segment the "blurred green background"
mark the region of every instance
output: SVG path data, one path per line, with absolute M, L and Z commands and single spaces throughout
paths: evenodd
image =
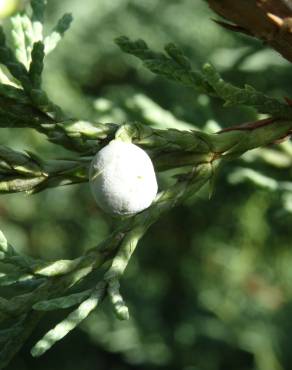
M 287 142 L 277 147 L 264 148 L 246 154 L 242 159 L 225 164 L 216 178 L 215 192 L 210 200 L 206 191 L 168 214 L 152 227 L 139 245 L 122 281 L 122 292 L 129 305 L 131 316 L 130 322 L 118 322 L 106 302 L 76 330 L 38 360 L 30 358 L 29 350 L 38 337 L 63 317 L 64 313 L 51 315 L 41 323 L 31 339 L 9 366 L 8 370 L 122 370 L 126 369 L 209 370 L 277 370 L 292 369 L 292 252 L 291 248 L 292 196 L 291 172 L 292 146 Z M 253 110 L 243 107 L 223 108 L 220 101 L 201 96 L 192 91 L 157 77 L 145 70 L 135 58 L 123 54 L 112 41 L 119 35 L 145 39 L 155 50 L 161 50 L 168 41 L 180 46 L 198 69 L 206 61 L 212 62 L 228 80 L 238 84 L 248 83 L 268 94 L 279 97 L 292 96 L 291 66 L 275 52 L 252 39 L 225 31 L 210 20 L 215 17 L 203 0 L 48 0 L 48 30 L 64 12 L 73 12 L 74 20 L 72 27 L 59 47 L 47 60 L 44 82 L 48 93 L 71 116 L 105 122 L 139 121 L 159 128 L 176 127 L 180 129 L 196 127 L 210 131 L 258 118 Z M 49 190 L 33 196 L 21 194 L 2 195 L 0 199 L 1 229 L 19 252 L 46 259 L 73 258 L 102 240 L 114 228 L 114 222 L 97 209 L 90 194 L 88 184 Z M 46 141 L 44 137 L 30 130 L 5 130 L 1 129 L 0 143 L 21 150 L 29 149 L 47 158 L 75 156 Z M 167 186 L 169 179 L 166 175 L 160 175 L 160 186 Z

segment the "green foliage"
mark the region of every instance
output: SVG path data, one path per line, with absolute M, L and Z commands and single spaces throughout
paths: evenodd
M 144 62 L 144 66 L 154 73 L 160 75 L 176 82 L 179 82 L 188 87 L 192 87 L 199 90 L 199 91 L 212 94 L 212 90 L 205 80 L 200 72 L 192 70 L 191 65 L 187 58 L 183 54 L 174 44 L 168 44 L 165 48 L 167 55 L 151 51 L 144 40 L 139 40 L 132 42 L 127 37 L 123 36 L 116 39 L 117 45 L 125 52 L 136 56 Z
M 64 35 L 67 30 L 68 30 L 73 19 L 72 15 L 70 14 L 65 14 L 58 22 L 56 26 L 53 30 L 51 34 L 45 38 L 44 42 L 45 46 L 45 50 L 46 54 L 47 54 L 54 50 L 57 45 Z
M 38 342 L 35 345 L 32 349 L 31 353 L 34 357 L 38 357 L 48 350 L 54 344 L 65 336 L 78 325 L 95 309 L 102 298 L 104 294 L 105 284 L 101 283 L 100 282 L 96 288 L 88 298 L 84 299 L 77 309 L 71 312 L 66 319 L 61 322 L 57 325 L 51 330 Z
M 37 303 L 32 307 L 36 310 L 44 311 L 48 311 L 60 309 L 64 309 L 69 308 L 80 303 L 90 296 L 89 295 L 93 292 L 89 289 L 80 293 L 74 293 L 68 296 L 61 297 L 54 299 L 43 301 Z
M 43 70 L 44 50 L 44 46 L 42 42 L 38 42 L 33 45 L 33 48 L 31 54 L 31 62 L 29 70 L 29 75 L 32 85 L 33 89 L 40 89 L 41 87 L 41 75 Z
M 291 107 L 286 104 L 282 103 L 275 99 L 267 96 L 257 90 L 251 86 L 247 85 L 242 89 L 225 82 L 211 65 L 207 64 L 204 67 L 204 74 L 207 81 L 213 88 L 218 96 L 225 101 L 225 107 L 236 105 L 245 105 L 253 107 L 260 113 L 272 115 L 272 116 L 282 118 L 287 118 L 291 117 Z
M 162 53 L 158 53 L 151 51 L 143 40 L 131 41 L 126 37 L 121 37 L 115 40 L 119 47 L 125 52 L 133 55 L 140 59 L 144 62 L 144 66 L 154 73 L 196 89 L 212 96 L 216 96 L 224 100 L 226 107 L 236 105 L 245 105 L 253 107 L 257 109 L 258 113 L 264 113 L 281 118 L 290 118 L 292 110 L 287 104 L 281 103 L 275 99 L 267 96 L 248 85 L 241 89 L 223 80 L 213 66 L 206 64 L 203 69 L 203 73 L 192 70 L 190 62 L 182 52 L 173 44 L 169 44 L 165 47 L 166 55 Z
M 133 115 L 131 104 L 136 100 L 128 95 L 130 103 L 128 107 L 123 99 L 124 106 L 140 123 L 111 124 L 71 118 L 52 102 L 42 87 L 42 80 L 45 54 L 54 49 L 70 25 L 72 18 L 67 14 L 62 17 L 49 36 L 43 35 L 45 1 L 31 1 L 32 11 L 31 18 L 26 14 L 16 16 L 12 21 L 13 50 L 7 45 L 4 33 L 0 33 L 0 62 L 8 71 L 4 83 L 0 85 L 0 126 L 5 129 L 30 128 L 45 135 L 49 141 L 73 152 L 71 159 L 48 160 L 29 152 L 24 153 L 4 146 L 0 146 L 0 193 L 20 192 L 35 193 L 53 187 L 88 181 L 88 166 L 93 154 L 115 137 L 130 140 L 147 150 L 152 158 L 158 172 L 175 171 L 169 175 L 162 173 L 163 190 L 149 209 L 129 219 L 120 220 L 112 233 L 95 247 L 72 259 L 61 258 L 49 262 L 19 254 L 10 246 L 1 232 L 0 237 L 0 286 L 4 288 L 11 287 L 13 293 L 4 294 L 0 301 L 0 320 L 3 324 L 0 339 L 5 344 L 0 352 L 0 369 L 5 366 L 28 338 L 44 313 L 54 310 L 75 308 L 58 324 L 36 343 L 32 350 L 33 356 L 40 356 L 86 319 L 107 295 L 117 318 L 124 320 L 129 318 L 129 310 L 120 292 L 120 280 L 138 243 L 151 225 L 167 212 L 180 205 L 191 201 L 192 197 L 211 182 L 214 187 L 214 172 L 219 172 L 218 160 L 234 159 L 252 149 L 272 143 L 291 132 L 291 107 L 249 86 L 240 88 L 225 81 L 211 65 L 206 65 L 202 71 L 194 70 L 188 58 L 173 44 L 167 44 L 164 53 L 157 53 L 150 50 L 144 40 L 133 42 L 122 36 L 116 40 L 122 50 L 139 58 L 150 71 L 210 96 L 219 98 L 224 101 L 226 106 L 242 105 L 255 108 L 257 112 L 269 114 L 273 118 L 268 124 L 223 132 L 219 134 L 200 129 L 184 131 L 177 129 L 186 122 L 168 114 L 157 105 L 152 104 L 150 110 L 160 114 L 150 120 L 155 123 L 156 128 L 144 125 L 145 99 Z M 234 256 L 228 248 L 223 249 L 226 256 L 220 257 L 220 247 L 214 230 L 215 237 L 206 237 L 207 250 L 198 257 L 203 261 L 194 264 L 187 256 L 183 266 L 175 256 L 168 258 L 174 251 L 168 251 L 165 260 L 158 258 L 159 272 L 165 278 L 164 270 L 174 271 L 178 265 L 184 276 L 195 274 L 197 281 L 193 287 L 175 287 L 175 304 L 182 297 L 184 289 L 198 290 L 198 299 L 210 315 L 216 315 L 233 328 L 241 349 L 248 347 L 250 332 L 244 336 L 233 288 L 245 276 L 245 270 L 254 257 L 249 250 L 243 257 Z M 259 185 L 264 184 L 271 189 L 278 189 L 255 171 L 243 172 L 233 173 L 228 177 L 231 182 L 238 182 L 247 178 Z M 219 323 L 216 332 L 211 334 L 214 317 L 203 317 L 204 327 L 198 325 L 198 330 L 210 338 L 223 340 L 225 335 Z M 261 345 L 252 347 L 252 351 L 259 357 L 268 349 L 271 353 L 269 360 L 276 363 L 268 341 Z M 176 336 L 186 343 L 188 328 L 186 324 Z M 218 266 L 219 272 L 223 271 L 222 286 L 215 288 L 219 277 L 212 265 Z M 145 312 L 152 309 L 141 297 L 136 301 Z M 284 193 L 289 194 L 292 189 L 286 182 L 277 183 Z M 242 275 L 238 277 L 234 271 L 229 271 L 225 261 L 231 261 L 230 266 L 234 270 L 240 265 Z M 219 303 L 225 289 L 228 293 L 225 310 Z M 165 118 L 177 128 L 162 130 Z M 261 208 L 254 220 L 258 226 L 263 212 Z M 199 211 L 195 228 L 200 228 L 201 211 Z M 154 247 L 159 248 L 161 240 L 153 238 Z M 197 307 L 197 317 L 200 322 L 201 308 Z M 207 224 L 214 222 L 213 210 Z M 253 317 L 259 315 L 256 310 L 249 313 Z M 172 226 L 175 231 L 179 221 L 174 221 Z M 76 208 L 75 216 L 80 218 L 80 210 Z M 155 309 L 149 322 L 154 323 Z M 151 285 L 154 292 L 156 282 L 151 280 Z M 208 279 L 208 268 L 214 279 Z M 188 216 L 183 213 L 181 219 L 186 221 Z M 250 211 L 242 206 L 242 213 Z M 225 230 L 227 218 L 221 227 Z M 292 156 L 287 151 L 284 158 Z M 234 200 L 229 207 L 236 207 Z M 230 217 L 230 212 L 221 213 Z M 249 330 L 254 322 L 251 318 Z M 145 285 L 143 292 L 150 288 Z

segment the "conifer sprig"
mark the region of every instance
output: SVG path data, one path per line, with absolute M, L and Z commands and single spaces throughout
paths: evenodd
M 41 159 L 39 156 L 30 152 L 25 153 L 21 153 L 4 146 L 0 146 L 0 193 L 7 193 L 20 192 L 35 193 L 48 188 L 53 187 L 83 182 L 88 180 L 88 169 L 89 158 L 81 158 L 77 160 L 52 160 L 50 161 Z
M 228 82 L 224 81 L 214 67 L 209 64 L 205 65 L 202 72 L 198 71 L 192 69 L 190 61 L 178 47 L 173 44 L 166 45 L 165 49 L 165 53 L 155 52 L 150 49 L 144 40 L 131 41 L 128 37 L 122 36 L 116 39 L 117 45 L 125 52 L 134 56 L 143 61 L 144 66 L 154 73 L 197 90 L 213 97 L 217 97 L 225 101 L 225 106 L 238 105 L 244 105 L 256 108 L 258 113 L 265 113 L 276 117 L 288 119 L 292 117 L 292 107 L 266 95 L 247 85 L 243 88 L 237 87 Z
M 118 46 L 126 53 L 133 55 L 142 60 L 145 67 L 155 74 L 160 75 L 176 82 L 178 82 L 188 87 L 191 87 L 204 93 L 208 93 L 212 94 L 212 89 L 205 80 L 200 72 L 192 70 L 190 62 L 188 60 L 181 51 L 173 44 L 166 45 L 165 52 L 167 53 L 155 52 L 150 49 L 145 41 L 141 39 L 133 41 L 123 35 L 115 40 Z
M 0 369 L 6 365 L 26 340 L 44 313 L 54 310 L 73 308 L 67 318 L 52 329 L 33 347 L 32 355 L 39 356 L 81 323 L 107 295 L 118 318 L 126 320 L 129 316 L 129 311 L 120 292 L 120 280 L 139 241 L 155 221 L 166 212 L 195 194 L 212 180 L 217 161 L 237 157 L 249 150 L 269 144 L 290 134 L 292 129 L 292 107 L 266 95 L 249 86 L 240 88 L 225 81 L 212 66 L 206 65 L 201 72 L 194 70 L 183 52 L 173 44 L 168 44 L 162 54 L 151 50 L 143 40 L 131 41 L 125 37 L 118 38 L 117 43 L 122 50 L 141 59 L 146 67 L 154 73 L 224 101 L 226 105 L 244 105 L 252 107 L 259 113 L 268 114 L 271 118 L 266 124 L 242 127 L 211 134 L 198 130 L 181 131 L 173 129 L 165 130 L 155 129 L 140 123 L 126 124 L 103 124 L 73 119 L 65 116 L 61 109 L 50 100 L 42 88 L 42 76 L 46 54 L 55 48 L 71 24 L 72 16 L 65 13 L 49 36 L 44 35 L 43 29 L 45 0 L 31 0 L 32 16 L 25 14 L 15 16 L 12 21 L 13 49 L 7 45 L 4 33 L 0 27 L 0 62 L 8 72 L 0 85 L 0 127 L 19 128 L 32 128 L 44 134 L 50 141 L 73 151 L 76 156 L 72 159 L 48 160 L 30 152 L 18 152 L 0 145 L 0 193 L 24 191 L 31 193 L 58 186 L 88 181 L 88 165 L 96 152 L 114 138 L 127 138 L 149 152 L 157 171 L 185 167 L 183 173 L 177 176 L 174 185 L 162 191 L 148 209 L 132 217 L 122 220 L 114 232 L 98 246 L 91 249 L 83 255 L 73 260 L 42 261 L 18 254 L 0 231 L 0 286 L 17 286 L 20 292 L 13 297 L 0 297 L 0 343 L 4 343 L 0 350 Z M 99 277 L 92 282 L 97 273 Z
M 68 13 L 67 13 L 63 15 L 63 16 L 58 22 L 54 29 L 52 30 L 51 34 L 46 37 L 44 41 L 45 49 L 45 53 L 47 54 L 54 50 L 64 35 L 67 30 L 69 29 L 73 19 L 72 15 Z

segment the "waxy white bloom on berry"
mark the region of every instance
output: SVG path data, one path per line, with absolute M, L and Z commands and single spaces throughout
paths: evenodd
M 131 143 L 118 140 L 113 140 L 96 154 L 92 161 L 90 169 L 90 186 L 95 199 L 98 205 L 106 212 L 117 215 L 128 215 L 137 213 L 149 207 L 153 201 L 157 193 L 157 183 L 155 173 L 151 159 L 144 150 Z

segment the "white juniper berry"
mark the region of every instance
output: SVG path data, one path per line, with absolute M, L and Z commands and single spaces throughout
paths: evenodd
M 92 161 L 90 169 L 90 186 L 95 199 L 98 205 L 105 211 L 114 215 L 129 215 L 137 213 L 149 207 L 153 201 L 157 193 L 157 184 L 156 177 L 152 162 L 150 158 L 146 152 L 137 146 L 131 143 L 118 140 L 113 140 L 96 154 Z

